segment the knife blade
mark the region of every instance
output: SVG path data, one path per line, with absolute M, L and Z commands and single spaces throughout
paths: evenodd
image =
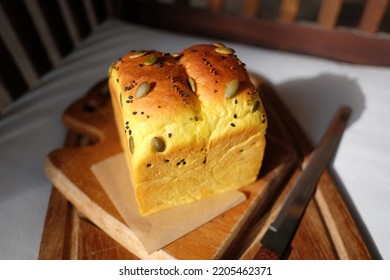
M 351 109 L 342 105 L 336 113 L 317 147 L 303 162 L 303 169 L 293 187 L 292 187 L 276 217 L 271 224 L 260 241 L 260 248 L 253 259 L 280 259 L 289 247 L 298 227 L 309 202 L 316 190 L 316 186 L 323 171 L 333 157 L 341 140 L 342 136 L 351 113 Z

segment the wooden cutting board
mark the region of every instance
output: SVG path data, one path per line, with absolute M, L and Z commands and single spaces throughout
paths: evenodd
M 87 94 L 69 107 L 63 114 L 63 120 L 69 131 L 64 147 L 54 151 L 47 156 L 46 171 L 54 186 L 50 200 L 40 248 L 39 259 L 212 259 L 251 258 L 256 243 L 272 220 L 289 189 L 300 172 L 300 162 L 311 150 L 311 146 L 294 119 L 280 100 L 271 85 L 257 76 L 253 76 L 253 80 L 258 86 L 262 94 L 269 121 L 269 128 L 267 132 L 267 145 L 263 166 L 257 181 L 253 184 L 241 189 L 248 197 L 245 201 L 200 227 L 152 254 L 148 254 L 128 227 L 100 185 L 91 170 L 93 164 L 121 152 L 106 81 L 102 81 L 89 90 Z M 316 194 L 310 203 L 292 244 L 292 248 L 285 258 L 290 259 L 371 259 L 370 254 L 342 197 L 330 173 L 326 171 L 321 177 Z

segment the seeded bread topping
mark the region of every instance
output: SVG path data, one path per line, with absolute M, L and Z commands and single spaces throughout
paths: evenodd
M 244 65 L 236 56 L 233 49 L 217 44 L 191 46 L 179 53 L 169 54 L 156 51 L 131 51 L 116 62 L 112 64 L 109 70 L 109 88 L 111 93 L 116 123 L 122 146 L 126 156 L 139 208 L 142 214 L 149 214 L 191 202 L 216 194 L 239 188 L 255 181 L 261 166 L 265 145 L 265 136 L 267 124 L 265 112 L 258 92 L 250 80 Z

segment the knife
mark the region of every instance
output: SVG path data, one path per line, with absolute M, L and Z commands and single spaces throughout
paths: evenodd
M 346 106 L 340 107 L 323 136 L 318 147 L 303 161 L 303 170 L 292 188 L 288 194 L 280 210 L 260 241 L 260 247 L 255 255 L 254 259 L 281 259 L 289 247 L 294 236 L 309 202 L 315 192 L 317 184 L 322 173 L 335 153 L 342 136 L 351 113 L 351 109 Z

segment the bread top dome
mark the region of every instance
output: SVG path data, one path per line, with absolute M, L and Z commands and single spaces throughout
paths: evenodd
M 259 133 L 264 134 L 267 126 L 265 112 L 258 92 L 250 80 L 244 64 L 236 57 L 233 50 L 220 44 L 202 44 L 193 46 L 173 55 L 156 51 L 133 51 L 128 53 L 111 66 L 109 72 L 110 91 L 120 104 L 123 113 L 122 120 L 122 132 L 128 134 L 129 142 L 121 144 L 131 146 L 132 160 L 138 162 L 151 153 L 161 154 L 169 153 L 171 149 L 182 149 L 191 151 L 189 145 L 195 143 L 207 150 L 210 144 L 220 137 L 241 131 L 248 134 Z

